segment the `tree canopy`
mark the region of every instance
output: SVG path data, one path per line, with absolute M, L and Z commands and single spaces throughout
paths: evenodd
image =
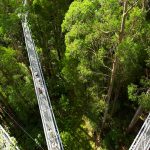
M 40 0 L 28 0 L 28 4 L 25 8 L 20 1 L 10 0 L 7 1 L 3 0 L 0 3 L 0 82 L 0 116 L 1 124 L 9 127 L 10 132 L 17 140 L 20 149 L 46 149 L 46 145 L 39 111 L 33 84 L 21 23 L 21 15 L 28 10 L 28 21 L 40 60 L 48 89 L 57 123 L 63 143 L 64 149 L 69 150 L 85 149 L 89 150 L 93 149 L 102 150 L 106 149 L 111 150 L 119 150 L 128 149 L 150 109 L 150 38 L 150 33 L 149 0 L 127 0 L 123 1 L 115 0 Z M 8 112 L 29 134 L 33 139 L 26 135 L 14 121 L 10 118 L 6 112 Z

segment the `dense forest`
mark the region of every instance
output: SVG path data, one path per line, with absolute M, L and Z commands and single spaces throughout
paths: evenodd
M 28 21 L 41 63 L 49 94 L 59 130 L 63 144 L 65 150 L 127 150 L 130 146 L 144 121 L 150 109 L 150 2 L 147 0 L 28 0 L 28 5 L 24 7 L 21 0 L 0 0 L 0 124 L 16 139 L 18 147 L 22 150 L 36 150 L 47 149 L 39 110 L 33 83 L 21 22 L 21 15 L 28 10 Z

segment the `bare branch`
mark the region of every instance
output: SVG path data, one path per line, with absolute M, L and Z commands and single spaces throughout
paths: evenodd
M 104 63 L 102 67 L 106 68 L 110 71 L 112 71 L 112 69 L 107 66 L 106 66 Z
M 110 31 L 105 31 L 101 29 L 100 31 L 105 34 L 108 34 L 112 32 Z
M 97 75 L 102 75 L 106 77 L 109 77 L 110 79 L 110 76 L 106 74 L 98 72 L 93 71 L 91 71 Z
M 131 10 L 136 6 L 139 0 L 136 0 L 132 5 L 125 13 L 126 16 L 129 12 Z

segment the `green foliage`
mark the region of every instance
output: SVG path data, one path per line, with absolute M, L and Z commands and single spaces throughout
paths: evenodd
M 67 150 L 72 149 L 77 149 L 81 150 L 83 149 L 90 150 L 91 148 L 91 147 L 86 136 L 86 134 L 81 130 L 79 129 L 73 133 L 67 132 L 62 132 L 61 136 L 63 140 L 63 144 L 65 149 Z
M 15 57 L 16 56 L 16 52 L 10 48 L 8 48 L 0 47 L 0 57 L 2 58 L 0 61 L 0 66 L 1 70 L 0 72 L 3 79 L 2 81 L 1 79 L 1 89 L 3 94 L 3 91 L 8 98 L 8 100 L 9 104 L 16 109 L 19 113 L 18 113 L 20 116 L 25 114 L 23 110 L 26 109 L 25 111 L 28 111 L 37 103 L 33 94 L 32 94 L 34 90 L 33 88 L 33 84 L 28 70 L 24 64 L 20 63 L 18 63 Z M 24 119 L 26 118 L 24 115 Z
M 149 110 L 150 108 L 150 91 L 149 93 L 150 80 L 148 79 L 141 79 L 140 83 L 140 87 L 137 87 L 137 85 L 131 84 L 128 88 L 129 99 L 133 100 L 131 101 L 136 101 L 144 108 Z
M 45 148 L 45 141 L 44 137 L 36 99 L 30 71 L 28 67 L 28 62 L 22 32 L 21 23 L 18 14 L 29 11 L 29 24 L 33 34 L 37 49 L 39 54 L 51 99 L 54 111 L 63 142 L 64 148 L 69 150 L 84 149 L 95 149 L 96 145 L 100 149 L 112 149 L 110 145 L 114 145 L 113 149 L 121 149 L 122 145 L 126 138 L 122 135 L 123 129 L 127 127 L 128 120 L 129 116 L 126 110 L 131 111 L 132 107 L 128 99 L 142 106 L 146 110 L 150 109 L 149 79 L 150 55 L 150 26 L 147 17 L 147 12 L 142 8 L 141 2 L 134 6 L 128 13 L 125 19 L 125 27 L 121 42 L 119 40 L 121 27 L 123 7 L 122 3 L 115 0 L 54 0 L 38 0 L 28 1 L 28 7 L 23 7 L 21 3 L 14 0 L 8 1 L 2 0 L 0 3 L 0 45 L 1 43 L 0 52 L 0 102 L 5 104 L 5 108 L 10 108 L 15 114 L 17 120 L 22 123 L 26 130 L 30 132 L 35 141 Z M 105 109 L 107 105 L 106 101 L 110 84 L 114 60 L 116 56 L 118 60 L 118 67 L 115 73 L 115 79 L 111 95 L 109 113 L 107 123 L 101 136 L 100 133 L 101 124 Z M 12 130 L 10 131 L 15 134 L 18 141 L 22 148 L 27 149 L 38 149 L 38 147 L 20 131 L 13 131 L 13 126 L 9 123 L 8 124 Z M 123 121 L 120 116 L 122 113 L 127 124 L 122 124 Z M 100 137 L 101 147 L 97 145 L 98 134 Z M 132 6 L 132 0 L 130 0 L 128 7 Z M 119 118 L 114 122 L 114 118 Z M 93 137 L 95 132 L 97 137 Z
M 150 110 L 150 94 L 149 93 L 145 93 L 143 92 L 139 97 L 139 102 L 143 108 Z
M 1 67 L 0 74 L 1 79 L 0 82 L 0 102 L 1 104 L 5 104 L 6 110 L 8 106 L 9 107 L 14 111 L 16 115 L 15 117 L 19 119 L 19 123 L 21 120 L 22 124 L 27 124 L 27 131 L 30 127 L 30 133 L 36 137 L 36 135 L 38 140 L 39 140 L 38 135 L 40 132 L 38 128 L 36 132 L 31 130 L 34 130 L 33 126 L 39 121 L 40 121 L 40 117 L 39 119 L 32 119 L 32 121 L 29 119 L 31 115 L 35 115 L 37 110 L 38 110 L 37 105 L 37 101 L 35 98 L 33 83 L 31 77 L 30 73 L 26 65 L 17 61 L 17 55 L 16 51 L 10 48 L 0 47 L 0 69 Z M 30 141 L 30 139 L 26 139 L 28 140 L 24 140 L 24 142 L 19 140 L 19 144 L 21 144 L 24 148 L 24 145 L 27 149 L 27 143 L 30 142 L 28 149 L 33 148 L 34 148 L 33 141 Z M 13 133 L 18 132 L 18 135 L 15 133 L 17 137 L 21 133 L 18 131 L 13 131 Z M 10 126 L 13 128 L 12 122 L 11 118 Z M 25 137 L 27 136 L 22 135 L 18 137 L 26 138 Z M 37 127 L 40 125 L 36 125 Z M 42 141 L 43 142 L 41 139 L 40 142 Z
M 137 92 L 137 86 L 133 84 L 132 84 L 128 86 L 128 93 L 129 99 L 133 100 L 131 101 L 136 101 L 137 99 L 136 90 Z
M 138 86 L 134 84 L 129 85 L 128 90 L 129 99 L 135 101 L 137 101 L 139 105 L 140 105 L 144 108 L 148 110 L 150 109 L 150 104 L 149 97 L 150 99 L 149 89 L 150 83 L 149 74 L 148 69 L 149 71 L 149 59 L 150 61 L 149 52 L 149 46 L 147 45 L 145 45 L 149 43 L 149 40 L 146 40 L 148 41 L 143 43 L 143 41 L 146 37 L 147 39 L 147 33 L 149 33 L 149 26 L 147 22 L 145 22 L 144 28 L 143 28 L 141 33 L 142 37 L 143 37 L 142 42 L 139 46 L 144 45 L 143 50 L 145 54 L 143 56 L 143 52 L 138 54 L 137 56 L 140 56 L 143 61 L 144 59 L 145 64 L 144 65 L 145 69 L 144 67 L 145 76 L 142 76 L 139 82 Z M 141 24 L 142 26 L 142 21 Z M 135 52 L 134 53 L 135 55 Z M 133 60 L 133 57 L 132 58 Z
M 87 116 L 99 127 L 102 118 L 101 117 L 106 106 L 105 101 L 109 85 L 113 61 L 115 56 L 118 58 L 118 66 L 117 70 L 115 74 L 115 79 L 111 97 L 111 100 L 115 99 L 118 91 L 119 91 L 119 87 L 125 91 L 127 90 L 125 86 L 140 79 L 143 74 L 143 66 L 145 66 L 145 60 L 147 60 L 147 48 L 149 44 L 149 40 L 147 40 L 149 31 L 149 26 L 147 21 L 145 17 L 145 12 L 141 9 L 140 5 L 137 5 L 130 10 L 127 15 L 125 22 L 124 32 L 122 36 L 122 40 L 123 41 L 119 42 L 121 21 L 123 8 L 116 0 L 107 1 L 95 0 L 97 1 L 83 0 L 84 1 L 77 0 L 72 3 L 66 15 L 62 25 L 62 29 L 65 34 L 65 39 L 66 49 L 65 53 L 64 66 L 62 70 L 62 73 L 67 82 L 71 85 L 72 90 L 75 91 L 73 99 L 84 101 L 82 108 L 86 105 L 87 108 L 85 110 Z M 137 98 L 135 91 L 137 87 L 132 84 L 128 87 L 129 98 L 136 102 Z M 148 103 L 147 99 L 149 98 L 142 94 L 142 104 L 145 105 Z M 119 92 L 120 98 L 124 93 Z M 88 104 L 85 103 L 88 101 Z M 84 91 L 81 89 L 85 89 Z M 111 106 L 113 110 L 113 106 Z
M 2 0 L 0 3 L 1 8 L 0 13 L 0 40 L 6 43 L 11 43 L 12 45 L 12 41 L 11 40 L 15 38 L 15 39 L 19 40 L 17 39 L 19 38 L 17 32 L 21 29 L 20 26 L 20 20 L 18 16 L 18 12 L 19 14 L 21 10 L 21 3 L 14 0 L 8 1 Z M 8 44 L 3 45 L 5 46 Z M 15 42 L 14 40 L 13 42 Z

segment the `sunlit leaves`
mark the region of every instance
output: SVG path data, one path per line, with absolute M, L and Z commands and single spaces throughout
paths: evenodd
M 144 79 L 141 79 L 139 88 L 137 85 L 132 84 L 128 86 L 128 91 L 129 99 L 133 101 L 135 101 L 144 108 L 149 110 L 150 108 L 150 88 L 149 90 L 150 84 L 150 80 L 148 79 L 142 78 Z
M 1 76 L 1 85 L 2 91 L 0 92 L 4 92 L 8 97 L 7 98 L 9 104 L 17 110 L 15 111 L 20 111 L 20 112 L 26 109 L 33 107 L 36 103 L 35 98 L 33 93 L 32 93 L 34 89 L 33 88 L 33 84 L 31 79 L 30 74 L 27 68 L 24 64 L 18 63 L 16 57 L 16 51 L 10 48 L 8 48 L 0 47 L 0 64 L 1 72 L 0 70 Z M 28 105 L 28 107 L 25 107 L 25 105 Z
M 128 86 L 128 93 L 129 99 L 133 100 L 131 101 L 136 101 L 137 99 L 137 93 L 136 95 L 137 91 L 137 86 L 133 84 L 132 84 Z

